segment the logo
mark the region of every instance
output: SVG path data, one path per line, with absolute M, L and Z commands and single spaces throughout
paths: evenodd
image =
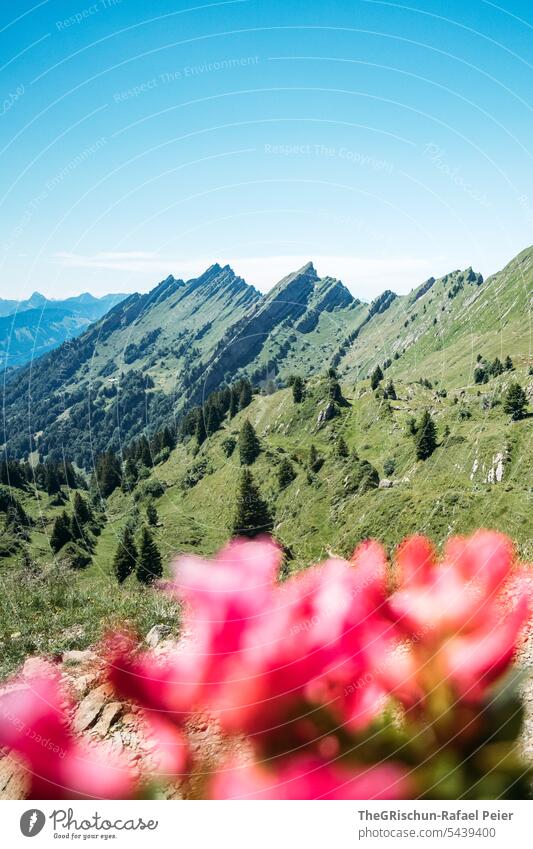
M 20 819 L 20 830 L 25 837 L 33 837 L 40 833 L 44 826 L 46 821 L 45 813 L 38 809 L 30 809 L 23 813 Z

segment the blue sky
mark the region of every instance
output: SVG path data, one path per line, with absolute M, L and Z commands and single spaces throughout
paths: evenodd
M 470 265 L 488 275 L 533 241 L 533 10 L 529 1 L 439 0 L 312 2 L 245 0 L 234 2 L 108 0 L 22 0 L 0 6 L 0 206 L 0 297 L 25 296 L 37 289 L 56 297 L 88 290 L 95 292 L 146 290 L 168 274 L 192 277 L 214 261 L 230 262 L 237 273 L 264 290 L 293 268 L 312 258 L 319 272 L 340 277 L 359 297 L 370 298 L 387 287 L 403 293 L 429 276 Z

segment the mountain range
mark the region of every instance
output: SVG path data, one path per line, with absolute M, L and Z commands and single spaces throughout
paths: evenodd
M 213 389 L 247 375 L 257 387 L 282 387 L 292 373 L 308 377 L 334 366 L 343 380 L 353 383 L 367 376 L 377 363 L 388 365 L 391 377 L 444 378 L 450 387 L 471 383 L 477 354 L 493 358 L 512 350 L 514 359 L 525 364 L 530 353 L 531 331 L 529 320 L 533 273 L 533 248 L 528 248 L 486 281 L 473 269 L 455 270 L 438 279 L 430 278 L 403 297 L 387 290 L 368 305 L 353 297 L 339 279 L 318 276 L 312 262 L 286 276 L 264 296 L 235 274 L 229 266 L 212 265 L 199 277 L 186 281 L 169 276 L 147 294 L 134 294 L 123 299 L 77 337 L 16 372 L 16 378 L 7 379 L 4 394 L 4 431 L 12 456 L 21 457 L 37 451 L 41 456 L 69 457 L 83 468 L 91 468 L 97 454 L 109 449 L 117 451 L 137 435 L 152 432 L 206 397 Z
M 0 369 L 20 366 L 57 347 L 65 341 L 82 333 L 90 324 L 98 319 L 127 296 L 120 294 L 109 294 L 99 298 L 87 293 L 61 300 L 50 300 L 38 292 L 34 292 L 28 299 L 19 300 L 0 299 Z

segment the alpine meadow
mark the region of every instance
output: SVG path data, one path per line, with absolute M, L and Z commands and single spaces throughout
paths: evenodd
M 193 847 L 352 846 L 527 846 L 533 820 L 533 7 L 531 0 L 213 0 L 198 4 L 172 0 L 15 0 L 0 4 L 0 798 L 6 846 L 121 839 L 126 846 Z

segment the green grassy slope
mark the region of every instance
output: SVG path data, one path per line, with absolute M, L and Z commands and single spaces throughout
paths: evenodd
M 421 296 L 415 297 L 422 287 L 406 296 L 398 297 L 383 314 L 374 316 L 363 329 L 339 364 L 340 371 L 348 377 L 355 378 L 364 375 L 377 364 L 392 358 L 391 375 L 414 378 L 426 377 L 445 380 L 448 386 L 460 386 L 471 381 L 477 354 L 481 353 L 488 360 L 498 356 L 502 359 L 511 351 L 514 361 L 524 366 L 531 361 L 532 342 L 531 301 L 533 290 L 533 248 L 528 248 L 511 261 L 504 269 L 480 284 L 471 271 L 453 272 L 438 280 Z

